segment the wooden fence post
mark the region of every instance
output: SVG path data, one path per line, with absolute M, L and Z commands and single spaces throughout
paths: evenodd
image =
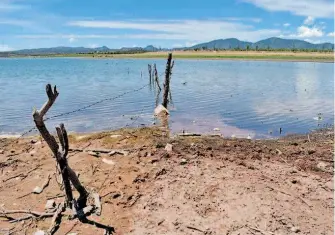
M 161 87 L 160 87 L 158 74 L 156 66 L 156 64 L 154 64 L 154 66 L 153 70 L 155 77 L 154 75 L 155 82 L 158 88 L 159 92 L 161 91 Z
M 148 63 L 148 68 L 149 78 L 150 88 L 152 85 L 152 66 L 149 64 Z
M 171 74 L 172 64 L 172 53 L 169 53 L 168 56 L 166 68 L 165 75 L 165 81 L 163 87 L 164 92 L 163 95 L 163 100 L 162 105 L 166 108 L 167 108 L 169 101 L 170 83 Z

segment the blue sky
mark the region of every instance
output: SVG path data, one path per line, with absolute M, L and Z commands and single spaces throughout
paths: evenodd
M 334 42 L 334 0 L 328 0 L 175 0 L 165 1 L 141 0 L 4 0 L 0 0 L 0 51 L 13 50 L 19 49 L 61 46 L 75 46 L 96 47 L 104 45 L 113 48 L 153 45 L 159 47 L 175 47 L 186 46 L 221 38 L 236 38 L 253 42 L 270 37 L 294 38 L 306 40 L 314 43 L 325 42 Z

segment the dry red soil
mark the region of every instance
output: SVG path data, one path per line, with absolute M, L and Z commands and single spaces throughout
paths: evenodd
M 102 202 L 102 216 L 90 215 L 90 219 L 115 228 L 115 234 L 149 235 L 160 234 L 170 235 L 175 234 L 197 235 L 206 234 L 228 235 L 312 234 L 334 234 L 334 214 L 333 153 L 334 137 L 333 130 L 326 130 L 310 133 L 309 135 L 288 137 L 277 140 L 262 140 L 228 139 L 217 137 L 164 137 L 159 130 L 151 128 L 121 130 L 111 133 L 102 133 L 83 136 L 70 136 L 70 147 L 80 149 L 120 149 L 127 150 L 129 154 L 103 154 L 93 156 L 86 152 L 71 151 L 68 156 L 69 165 L 79 174 L 79 179 L 87 189 L 99 192 Z M 43 212 L 47 198 L 55 197 L 56 204 L 64 201 L 64 193 L 57 182 L 56 163 L 46 143 L 35 136 L 14 141 L 10 139 L 0 139 L 0 230 L 0 234 L 32 234 L 38 230 L 48 230 L 52 218 L 32 219 L 10 224 L 11 219 L 25 216 L 25 214 L 13 214 L 6 218 L 1 211 L 23 209 Z M 64 215 L 56 234 L 104 234 L 103 230 L 87 224 L 80 223 L 77 219 L 70 220 Z M 41 186 L 50 173 L 51 178 L 48 185 L 41 194 L 28 194 L 37 186 Z M 172 144 L 172 151 L 167 151 L 165 147 L 167 143 Z

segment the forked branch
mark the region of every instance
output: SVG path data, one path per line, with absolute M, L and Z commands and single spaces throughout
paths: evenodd
M 46 91 L 48 98 L 48 100 L 42 107 L 39 111 L 35 110 L 33 114 L 34 121 L 39 131 L 46 142 L 52 151 L 54 155 L 61 170 L 64 186 L 66 193 L 68 206 L 72 207 L 73 196 L 70 181 L 80 194 L 80 205 L 85 204 L 85 200 L 88 194 L 84 187 L 81 184 L 77 176 L 74 172 L 68 165 L 67 160 L 67 156 L 69 149 L 69 144 L 68 139 L 67 132 L 63 124 L 60 124 L 60 127 L 56 127 L 56 129 L 60 144 L 59 146 L 54 137 L 50 134 L 45 125 L 44 120 L 44 116 L 54 103 L 59 94 L 55 86 L 53 90 L 49 83 L 46 87 Z

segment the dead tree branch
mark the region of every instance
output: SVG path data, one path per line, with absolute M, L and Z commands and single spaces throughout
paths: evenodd
M 48 234 L 54 234 L 57 229 L 58 228 L 62 213 L 65 209 L 65 203 L 60 203 L 62 204 L 59 204 L 57 209 L 53 216 L 51 223 L 51 224 L 48 230 Z
M 48 100 L 42 107 L 39 111 L 35 110 L 33 114 L 33 118 L 37 128 L 53 153 L 55 157 L 60 168 L 61 173 L 67 198 L 67 203 L 71 209 L 72 207 L 73 196 L 70 181 L 80 194 L 80 203 L 86 200 L 88 194 L 84 187 L 81 184 L 77 176 L 73 171 L 68 165 L 67 160 L 67 155 L 69 150 L 69 146 L 67 133 L 65 128 L 63 124 L 60 124 L 60 127 L 57 127 L 56 129 L 60 144 L 60 147 L 53 136 L 48 131 L 43 120 L 44 116 L 51 107 L 55 101 L 59 94 L 55 86 L 53 90 L 49 83 L 46 87 L 46 91 L 48 98 Z
M 23 210 L 4 210 L 0 212 L 0 217 L 2 217 L 6 218 L 10 220 L 10 223 L 13 223 L 25 220 L 32 218 L 43 219 L 41 218 L 51 217 L 55 214 L 53 213 L 44 213 L 35 211 Z M 12 214 L 28 214 L 28 215 L 21 217 L 17 219 L 12 218 L 7 215 L 11 215 Z
M 27 177 L 28 175 L 28 174 L 37 169 L 41 166 L 39 164 L 38 166 L 30 170 L 25 173 L 20 173 L 8 178 L 2 181 L 5 182 L 18 177 L 23 177 L 23 179 Z

